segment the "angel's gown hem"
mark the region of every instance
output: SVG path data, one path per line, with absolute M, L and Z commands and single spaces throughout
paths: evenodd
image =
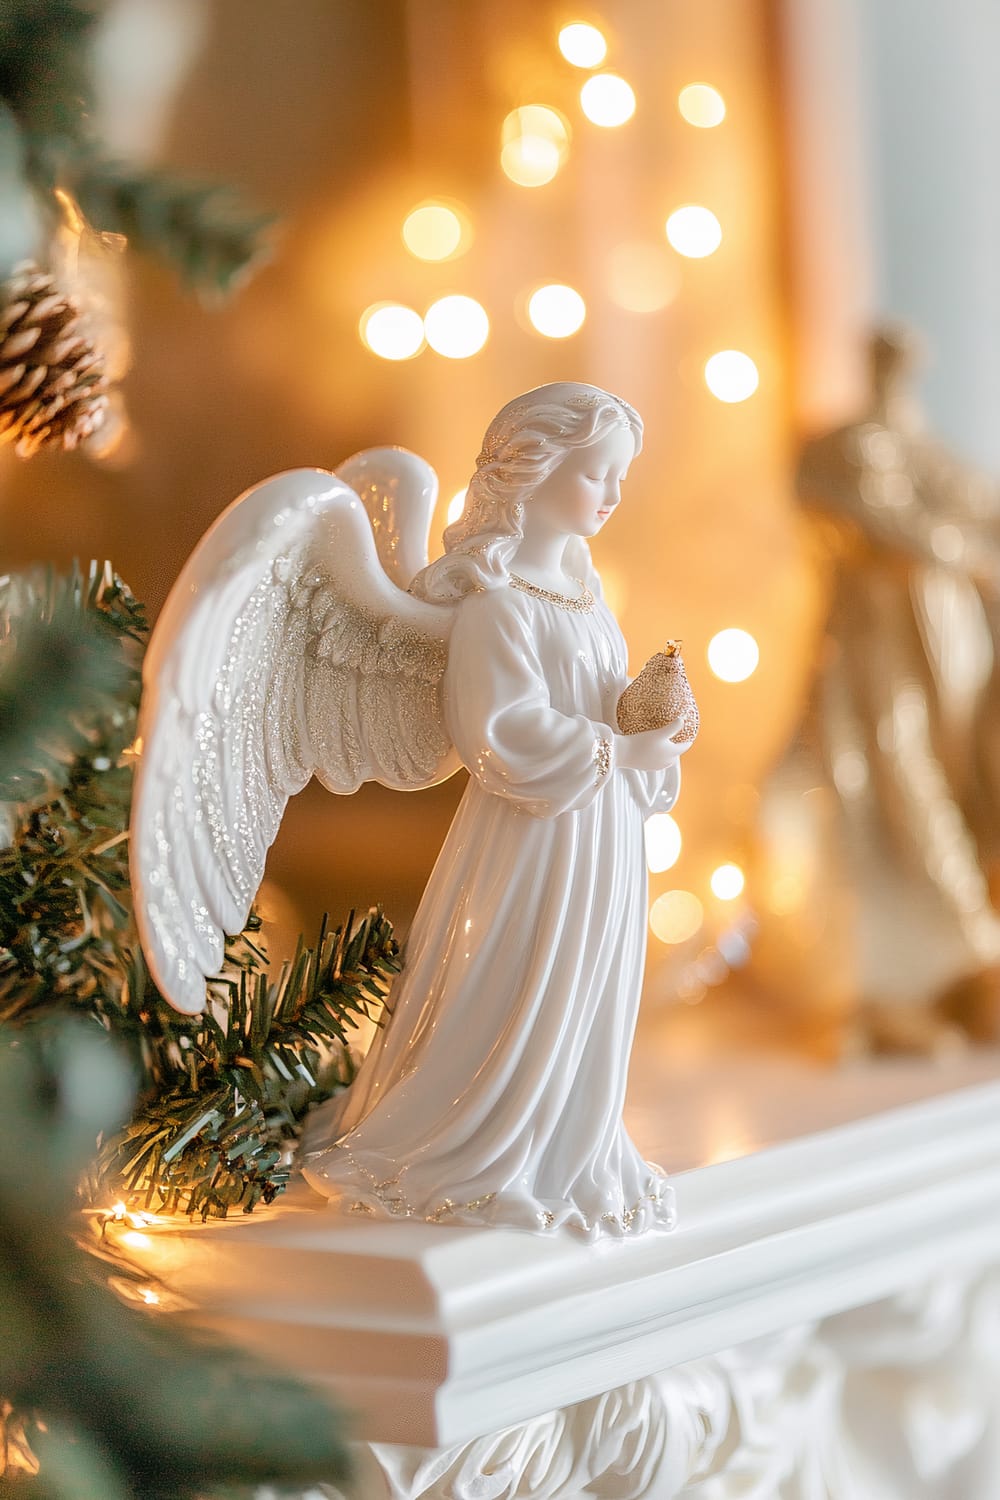
M 622 1124 L 627 1068 L 641 989 L 647 923 L 643 818 L 674 805 L 680 770 L 644 774 L 604 765 L 595 751 L 603 741 L 613 745 L 615 705 L 628 677 L 620 629 L 600 599 L 591 613 L 575 613 L 510 589 L 469 596 L 457 610 L 444 692 L 449 732 L 472 776 L 414 919 L 388 1025 L 379 1030 L 351 1088 L 316 1110 L 307 1123 L 301 1166 L 308 1183 L 349 1212 L 444 1223 L 489 1224 L 543 1232 L 567 1226 L 591 1238 L 673 1227 L 673 1191 L 658 1169 L 643 1160 Z
M 337 1170 L 337 1188 L 331 1203 L 337 1210 L 356 1217 L 470 1227 L 503 1227 L 546 1234 L 565 1229 L 588 1240 L 625 1237 L 652 1230 L 670 1231 L 676 1227 L 675 1189 L 650 1162 L 651 1171 L 645 1192 L 635 1203 L 608 1209 L 597 1218 L 588 1218 L 578 1205 L 569 1200 L 539 1199 L 529 1193 L 499 1192 L 466 1203 L 446 1199 L 424 1212 L 408 1203 L 396 1183 L 381 1182 L 370 1186 L 359 1180 L 351 1184 L 349 1170 Z M 307 1160 L 302 1164 L 305 1177 L 316 1187 L 323 1173 L 311 1171 Z

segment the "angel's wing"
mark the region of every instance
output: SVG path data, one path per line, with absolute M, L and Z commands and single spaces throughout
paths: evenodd
M 281 474 L 252 489 L 230 506 L 204 537 L 182 572 L 157 623 L 145 661 L 138 766 L 132 816 L 131 861 L 140 937 L 158 987 L 178 1009 L 194 1014 L 205 1006 L 205 977 L 217 973 L 223 961 L 224 933 L 239 931 L 245 923 L 288 798 L 315 773 L 332 790 L 349 793 L 369 778 L 401 790 L 430 785 L 451 774 L 459 765 L 444 726 L 440 692 L 453 611 L 414 599 L 392 582 L 378 560 L 371 520 L 357 494 L 342 478 L 308 468 Z M 371 504 L 397 472 L 397 508 L 412 494 L 421 538 L 395 554 L 409 566 L 426 547 L 426 495 L 404 481 L 420 479 L 427 466 L 400 450 L 381 450 L 381 459 L 361 454 L 348 465 L 367 463 Z
M 437 477 L 433 469 L 417 455 L 401 447 L 384 447 L 365 450 L 354 455 L 338 466 L 335 474 L 353 489 L 365 505 L 374 533 L 379 560 L 388 577 L 401 588 L 406 590 L 416 573 L 427 565 L 427 539 L 438 492 Z

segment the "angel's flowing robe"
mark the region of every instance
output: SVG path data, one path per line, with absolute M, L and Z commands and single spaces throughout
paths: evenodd
M 643 819 L 673 806 L 680 787 L 679 764 L 651 774 L 616 767 L 614 756 L 616 703 L 628 680 L 625 640 L 601 598 L 587 613 L 505 586 L 468 596 L 458 608 L 444 685 L 447 725 L 471 778 L 415 917 L 390 1009 L 350 1089 L 315 1112 L 306 1136 L 303 1169 L 310 1184 L 356 1214 L 416 1216 L 438 1222 L 490 1223 L 542 1230 L 569 1224 L 591 1237 L 673 1225 L 673 1194 L 660 1169 L 644 1161 L 621 1122 L 628 1065 L 641 988 L 647 927 Z

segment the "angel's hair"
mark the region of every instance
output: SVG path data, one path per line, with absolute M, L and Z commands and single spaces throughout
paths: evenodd
M 594 386 L 571 382 L 557 382 L 536 388 L 508 403 L 490 423 L 468 487 L 463 514 L 444 533 L 445 554 L 419 573 L 410 585 L 410 593 L 431 602 L 454 603 L 470 592 L 499 587 L 508 581 L 510 563 L 523 536 L 521 517 L 533 491 L 556 470 L 569 451 L 596 442 L 617 424 L 631 430 L 637 455 L 642 444 L 642 420 L 627 402 Z M 566 569 L 585 580 L 594 575 L 586 540 L 573 536 L 567 546 Z

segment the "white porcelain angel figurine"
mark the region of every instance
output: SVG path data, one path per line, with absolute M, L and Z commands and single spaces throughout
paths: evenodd
M 287 799 L 315 773 L 332 791 L 351 792 L 367 778 L 404 790 L 431 785 L 464 763 L 469 784 L 412 924 L 390 1010 L 350 1088 L 319 1108 L 308 1122 L 302 1170 L 312 1186 L 353 1213 L 546 1230 L 569 1225 L 591 1238 L 673 1226 L 673 1192 L 660 1169 L 644 1161 L 622 1125 L 627 1070 L 641 987 L 647 923 L 643 820 L 673 806 L 679 792 L 680 722 L 628 737 L 615 732 L 617 702 L 628 681 L 625 641 L 602 596 L 587 544 L 620 504 L 620 485 L 641 445 L 642 420 L 628 403 L 592 386 L 560 381 L 531 391 L 505 406 L 489 426 L 460 519 L 446 530 L 444 556 L 426 566 L 426 540 L 437 481 L 424 463 L 401 449 L 369 450 L 333 474 L 303 469 L 268 480 L 228 508 L 194 553 L 169 600 L 148 652 L 133 835 L 133 872 L 142 939 L 159 987 L 181 1010 L 198 1011 L 222 958 L 223 933 L 243 926 Z

